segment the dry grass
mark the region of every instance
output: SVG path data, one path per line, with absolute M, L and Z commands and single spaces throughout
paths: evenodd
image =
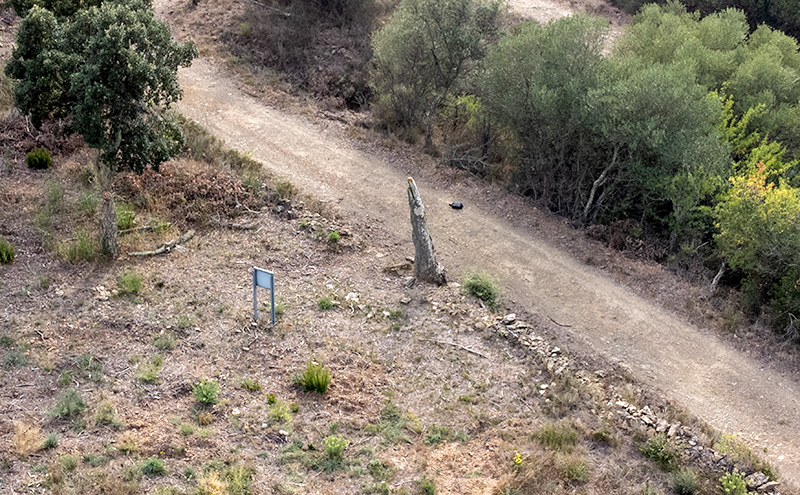
M 21 456 L 25 456 L 40 449 L 44 439 L 38 424 L 33 424 L 21 421 L 13 421 L 14 431 L 13 438 L 14 452 Z

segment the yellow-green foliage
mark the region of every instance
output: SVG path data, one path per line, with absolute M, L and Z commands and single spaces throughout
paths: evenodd
M 9 264 L 13 262 L 16 252 L 14 246 L 9 241 L 4 238 L 0 238 L 0 264 Z

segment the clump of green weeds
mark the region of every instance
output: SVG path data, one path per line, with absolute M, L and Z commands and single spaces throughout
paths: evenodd
M 137 295 L 140 293 L 142 286 L 142 279 L 140 275 L 130 268 L 126 268 L 119 276 L 117 282 L 117 288 L 120 295 Z
M 163 365 L 163 356 L 160 354 L 154 354 L 149 360 L 143 363 L 140 363 L 136 373 L 136 378 L 144 383 L 151 384 L 157 382 Z
M 500 301 L 500 291 L 495 281 L 491 276 L 484 272 L 471 272 L 466 275 L 462 282 L 462 288 L 465 293 L 476 297 L 485 303 L 490 309 L 495 310 L 499 307 Z
M 669 471 L 676 469 L 679 465 L 680 458 L 679 453 L 675 445 L 662 432 L 646 441 L 640 448 L 640 452 L 646 457 L 654 461 L 662 470 Z
M 73 418 L 80 417 L 85 410 L 86 406 L 79 392 L 75 389 L 68 389 L 61 393 L 58 400 L 55 405 L 50 411 L 50 416 L 61 419 Z
M 219 400 L 218 396 L 220 389 L 218 382 L 213 379 L 204 379 L 193 385 L 192 390 L 193 395 L 197 401 L 204 405 L 209 405 L 216 404 Z
M 257 392 L 261 390 L 261 385 L 257 380 L 250 378 L 244 378 L 241 383 L 241 388 L 250 392 Z
M 572 450 L 577 443 L 579 438 L 579 432 L 575 425 L 572 421 L 564 420 L 557 422 L 549 423 L 543 426 L 534 436 L 538 442 L 544 446 L 556 451 L 568 452 Z
M 295 383 L 302 387 L 307 391 L 314 391 L 321 394 L 325 394 L 331 382 L 331 375 L 329 369 L 313 361 L 309 361 L 305 370 L 300 373 L 295 380 Z

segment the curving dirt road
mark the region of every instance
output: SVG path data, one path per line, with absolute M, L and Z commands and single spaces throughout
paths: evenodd
M 587 349 L 626 363 L 641 380 L 656 387 L 720 430 L 737 433 L 752 446 L 768 448 L 767 458 L 778 466 L 785 478 L 800 485 L 800 386 L 792 379 L 775 373 L 710 336 L 614 283 L 595 270 L 575 261 L 526 229 L 515 228 L 507 220 L 478 205 L 481 200 L 451 186 L 432 190 L 422 181 L 420 190 L 428 209 L 429 226 L 444 264 L 455 274 L 472 267 L 482 267 L 499 278 L 509 293 L 526 309 L 574 325 L 570 330 Z M 200 59 L 180 74 L 185 94 L 179 111 L 198 121 L 239 151 L 249 151 L 276 175 L 287 177 L 304 191 L 323 200 L 338 201 L 340 209 L 359 221 L 379 222 L 391 237 L 385 242 L 400 245 L 412 254 L 404 172 L 397 166 L 354 149 L 346 141 L 302 119 L 267 107 L 246 93 L 209 60 Z M 446 204 L 456 196 L 470 206 L 455 215 Z

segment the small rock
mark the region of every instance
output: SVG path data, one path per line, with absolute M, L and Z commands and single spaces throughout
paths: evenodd
M 649 416 L 653 416 L 653 414 L 649 406 L 644 406 L 641 410 L 643 415 L 644 414 Z
M 776 493 L 773 491 L 780 483 L 776 481 L 769 481 L 769 482 L 762 485 L 757 488 L 758 493 Z
M 481 330 L 485 329 L 485 325 L 481 322 L 476 322 L 474 325 L 474 329 L 477 330 Z
M 539 389 L 544 390 L 545 390 L 550 386 L 547 384 L 541 384 L 540 386 L 539 384 Z
M 241 414 L 241 412 L 239 408 L 233 408 L 232 413 L 230 413 L 234 416 L 240 416 Z
M 400 298 L 399 302 L 402 304 L 407 305 L 411 302 L 411 298 L 407 296 L 404 296 Z
M 680 427 L 680 423 L 679 422 L 670 426 L 667 432 L 667 436 L 670 437 L 674 437 L 678 431 Z
M 642 422 L 649 426 L 651 426 L 653 425 L 653 421 L 652 420 L 649 416 L 645 415 L 642 415 L 641 418 Z
M 615 405 L 621 408 L 626 409 L 630 406 L 629 405 L 627 402 L 619 400 L 621 401 L 615 401 Z
M 560 348 L 559 347 L 555 347 L 551 350 L 551 354 L 556 355 L 561 353 L 562 352 Z
M 659 433 L 665 432 L 669 426 L 669 424 L 664 419 L 660 419 L 657 424 L 656 431 Z
M 760 472 L 756 472 L 746 477 L 745 480 L 749 489 L 756 489 L 769 482 L 770 480 L 766 475 Z
M 516 320 L 516 315 L 515 313 L 512 313 L 505 315 L 502 320 L 502 321 L 505 325 L 509 325 L 515 322 Z
M 282 429 L 278 431 L 278 434 L 285 437 L 289 437 L 290 433 L 286 431 Z

